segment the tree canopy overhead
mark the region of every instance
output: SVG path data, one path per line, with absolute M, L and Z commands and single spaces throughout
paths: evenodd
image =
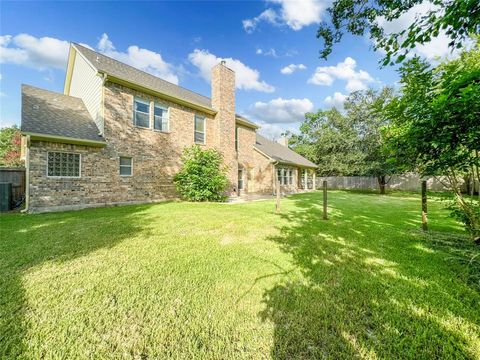
M 383 61 L 383 66 L 403 61 L 408 53 L 418 44 L 427 43 L 441 34 L 445 34 L 449 40 L 449 46 L 452 50 L 461 47 L 466 38 L 472 34 L 478 34 L 480 30 L 480 2 L 476 0 L 434 0 L 430 1 L 418 0 L 401 1 L 397 0 L 335 0 L 328 10 L 331 17 L 331 23 L 322 23 L 317 32 L 317 38 L 323 39 L 324 45 L 319 55 L 325 60 L 331 52 L 334 44 L 340 42 L 345 33 L 362 36 L 367 34 L 373 42 L 375 50 L 383 50 L 385 54 Z M 406 28 L 396 32 L 387 33 L 382 26 L 383 21 L 392 21 L 398 19 L 416 6 L 423 3 L 431 4 L 430 10 L 423 14 L 416 17 L 415 21 Z

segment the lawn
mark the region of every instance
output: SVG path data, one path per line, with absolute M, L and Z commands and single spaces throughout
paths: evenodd
M 275 214 L 273 201 L 239 204 L 175 203 L 96 209 L 74 212 L 32 215 L 1 215 L 0 270 L 0 358 L 219 358 L 223 359 L 252 358 L 304 359 L 309 358 L 480 358 L 480 289 L 478 260 L 468 261 L 479 252 L 464 236 L 460 226 L 450 218 L 438 199 L 429 202 L 430 236 L 420 233 L 419 194 L 380 195 L 333 191 L 329 193 L 330 220 L 321 221 L 321 193 L 295 195 L 282 201 L 282 213 Z

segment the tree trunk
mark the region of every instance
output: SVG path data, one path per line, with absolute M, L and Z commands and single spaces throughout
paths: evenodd
M 386 176 L 384 175 L 380 176 L 377 176 L 377 180 L 379 185 L 380 190 L 380 194 L 384 195 L 386 193 L 385 188 L 386 190 Z

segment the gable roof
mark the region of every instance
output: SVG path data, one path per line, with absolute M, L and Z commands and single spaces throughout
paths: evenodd
M 210 98 L 184 88 L 126 64 L 109 57 L 76 43 L 73 43 L 74 48 L 81 53 L 98 71 L 122 80 L 145 87 L 154 91 L 194 104 L 207 108 L 213 111 Z
M 269 140 L 262 136 L 258 134 L 256 136 L 256 142 L 254 147 L 262 153 L 274 160 L 279 162 L 283 164 L 289 164 L 296 165 L 313 168 L 317 168 L 317 165 L 295 152 L 289 148 L 280 144 Z
M 105 143 L 105 139 L 100 135 L 97 127 L 81 99 L 74 97 L 38 88 L 24 84 L 22 87 L 22 110 L 21 131 L 25 134 L 40 137 L 55 139 L 61 139 L 65 142 L 76 143 L 91 143 L 101 146 Z

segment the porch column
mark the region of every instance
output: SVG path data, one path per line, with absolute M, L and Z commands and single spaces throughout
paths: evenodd
M 313 190 L 316 190 L 316 172 L 317 171 L 313 170 Z

